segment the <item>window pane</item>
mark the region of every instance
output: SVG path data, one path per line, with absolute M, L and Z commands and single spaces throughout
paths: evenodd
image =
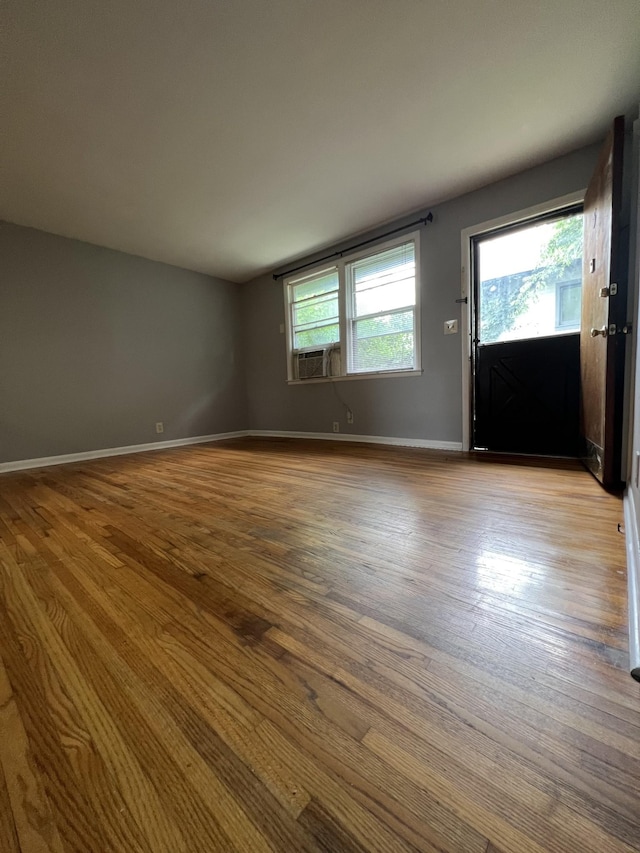
M 580 330 L 581 314 L 581 298 L 582 292 L 581 281 L 576 282 L 562 283 L 558 287 L 557 297 L 558 311 L 558 326 L 565 330 L 572 329 Z
M 339 341 L 339 316 L 338 293 L 339 282 L 337 268 L 331 268 L 302 278 L 289 284 L 292 309 L 291 313 L 294 349 L 301 349 L 325 346 Z
M 411 241 L 357 261 L 350 265 L 349 270 L 352 289 L 350 300 L 352 308 L 350 360 L 349 371 L 354 373 L 405 369 L 412 369 L 414 365 L 414 333 L 416 290 L 415 244 Z
M 292 289 L 292 301 L 297 302 L 303 299 L 327 293 L 338 289 L 338 272 L 336 268 L 318 273 L 290 285 Z
M 413 310 L 354 321 L 352 340 L 352 370 L 356 372 L 379 371 L 399 369 L 411 369 L 414 365 L 414 336 L 413 331 L 414 317 Z
M 557 334 L 580 329 L 579 304 L 582 275 L 582 214 L 572 214 L 557 219 L 532 225 L 507 233 L 483 239 L 478 242 L 479 316 L 479 336 L 481 344 Z M 576 285 L 571 296 L 563 296 L 563 285 Z M 572 302 L 564 306 L 560 303 L 563 298 Z
M 351 264 L 354 286 L 356 291 L 379 284 L 383 284 L 411 276 L 415 276 L 415 245 L 412 241 L 404 244 L 364 258 Z
M 354 296 L 354 313 L 356 317 L 383 312 L 414 305 L 416 300 L 415 291 L 415 246 L 413 241 L 362 259 L 350 265 Z
M 294 349 L 301 349 L 318 346 L 324 346 L 339 342 L 339 328 L 338 324 L 330 324 L 332 325 L 323 326 L 302 331 L 298 331 L 294 332 Z
M 411 369 L 414 365 L 413 332 L 399 332 L 373 337 L 360 338 L 353 341 L 353 371 L 358 372 L 404 369 Z
M 391 332 L 404 331 L 408 331 L 413 332 L 413 311 L 408 311 L 389 315 L 382 315 L 362 320 L 355 321 L 353 325 L 353 331 L 354 339 L 362 339 L 380 335 L 385 335 Z
M 415 280 L 412 274 L 411 278 L 404 278 L 396 282 L 355 292 L 355 313 L 356 317 L 409 306 L 415 305 Z
M 322 296 L 307 300 L 299 304 L 294 304 L 293 317 L 294 327 L 306 324 L 313 324 L 330 319 L 338 319 L 338 301 L 336 293 Z

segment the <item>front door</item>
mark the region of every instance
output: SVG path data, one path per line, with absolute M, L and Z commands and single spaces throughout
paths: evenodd
M 579 456 L 580 427 L 580 341 L 583 226 L 581 206 L 573 207 L 473 238 L 473 274 L 474 326 L 472 358 L 473 374 L 473 397 L 472 446 L 477 449 L 508 453 L 559 456 Z
M 584 211 L 584 253 L 581 348 L 581 380 L 582 386 L 581 427 L 586 451 L 584 457 L 585 464 L 606 488 L 621 487 L 621 464 L 625 342 L 627 289 L 626 284 L 626 257 L 620 242 L 622 198 L 622 161 L 624 142 L 624 117 L 618 117 L 600 153 L 599 160 L 585 196 Z

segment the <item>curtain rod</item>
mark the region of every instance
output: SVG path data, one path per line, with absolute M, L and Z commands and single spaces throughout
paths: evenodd
M 343 250 L 334 252 L 312 261 L 280 273 L 273 273 L 273 279 L 276 280 L 288 276 L 294 273 L 310 267 L 315 266 L 325 261 L 342 256 L 364 246 L 377 242 L 385 238 L 419 225 L 425 225 L 433 221 L 433 215 L 430 211 L 426 217 L 418 219 L 412 222 L 389 231 L 385 233 L 353 245 Z

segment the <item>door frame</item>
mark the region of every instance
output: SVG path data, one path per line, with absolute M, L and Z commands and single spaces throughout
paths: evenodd
M 485 235 L 489 232 L 525 222 L 536 217 L 554 213 L 563 209 L 583 202 L 586 192 L 585 188 L 540 204 L 465 228 L 461 232 L 461 324 L 462 372 L 462 451 L 469 451 L 471 441 L 472 395 L 473 387 L 472 344 L 475 319 L 475 308 L 473 296 L 473 238 Z

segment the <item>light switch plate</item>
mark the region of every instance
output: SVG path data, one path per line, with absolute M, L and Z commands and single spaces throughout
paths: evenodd
M 446 320 L 444 323 L 444 335 L 455 334 L 458 332 L 458 319 L 453 319 L 451 320 Z

